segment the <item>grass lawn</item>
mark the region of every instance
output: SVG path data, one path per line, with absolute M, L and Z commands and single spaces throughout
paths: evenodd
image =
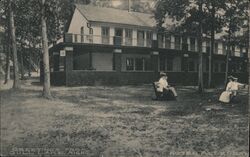
M 242 91 L 238 98 L 238 102 L 231 104 L 221 104 L 217 101 L 221 89 L 208 90 L 205 94 L 201 95 L 197 93 L 195 88 L 191 87 L 177 87 L 177 91 L 179 95 L 177 101 L 151 101 L 152 89 L 151 85 L 135 86 L 123 86 L 119 87 L 101 86 L 95 87 L 91 86 L 75 87 L 52 87 L 53 100 L 46 100 L 41 97 L 42 87 L 31 81 L 23 81 L 22 87 L 19 91 L 7 90 L 0 91 L 1 119 L 1 151 L 2 155 L 16 155 L 32 156 L 44 154 L 48 156 L 52 155 L 66 156 L 109 157 L 157 157 L 159 156 L 170 157 L 192 156 L 213 157 L 221 156 L 226 157 L 247 157 L 249 149 L 248 146 L 248 110 L 247 91 Z

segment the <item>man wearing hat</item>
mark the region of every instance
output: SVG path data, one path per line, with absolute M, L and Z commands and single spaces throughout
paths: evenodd
M 158 82 L 158 86 L 157 90 L 158 92 L 162 92 L 164 94 L 162 95 L 167 95 L 167 94 L 170 90 L 176 98 L 177 96 L 177 94 L 175 88 L 168 85 L 166 73 L 162 72 L 160 72 L 160 78 Z

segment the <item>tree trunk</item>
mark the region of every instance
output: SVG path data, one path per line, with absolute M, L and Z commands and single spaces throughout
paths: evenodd
M 10 24 L 10 28 L 12 44 L 13 59 L 14 73 L 14 77 L 13 88 L 16 89 L 20 88 L 19 72 L 18 63 L 17 55 L 16 38 L 15 33 L 14 18 L 14 14 L 12 8 L 12 0 L 9 0 L 9 10 Z
M 226 89 L 226 87 L 228 78 L 229 68 L 229 59 L 231 48 L 231 30 L 229 30 L 228 42 L 227 46 L 226 59 L 226 67 L 225 76 L 224 85 Z
M 20 56 L 21 68 L 21 80 L 25 79 L 24 78 L 24 71 L 23 58 L 23 54 L 24 48 L 22 43 L 21 46 Z
M 4 84 L 7 84 L 9 79 L 10 79 L 10 61 L 11 47 L 10 42 L 11 44 L 9 29 L 7 29 L 8 33 L 6 33 L 5 38 L 4 50 L 6 53 L 6 62 L 5 75 L 5 79 Z
M 200 19 L 199 22 L 198 43 L 199 60 L 199 66 L 198 81 L 198 91 L 201 93 L 203 93 L 204 89 L 203 84 L 203 61 L 202 46 L 202 19 Z M 199 6 L 199 11 L 202 12 L 202 3 L 200 3 Z
M 43 96 L 46 98 L 51 98 L 50 85 L 50 77 L 49 60 L 48 44 L 47 35 L 47 29 L 45 15 L 45 0 L 42 0 L 42 15 L 41 19 L 42 31 L 42 44 L 43 54 L 44 74 L 43 91 Z
M 211 12 L 212 16 L 211 31 L 211 47 L 209 57 L 209 66 L 208 81 L 208 88 L 211 88 L 212 87 L 212 83 L 213 67 L 213 60 L 212 62 L 213 58 L 214 51 L 215 39 L 215 6 L 212 2 L 212 14 Z
M 29 44 L 29 59 L 28 72 L 28 76 L 31 77 L 31 58 L 32 48 L 30 42 Z
M 250 62 L 249 64 L 250 58 L 250 49 L 249 51 L 250 47 L 250 11 L 248 11 L 248 38 L 247 49 L 247 53 L 248 57 L 247 55 L 248 59 L 248 77 L 249 77 L 248 80 L 248 98 L 249 96 L 248 101 L 249 103 L 250 97 L 250 85 L 249 87 L 250 79 L 250 75 L 249 75 L 250 69 Z M 248 108 L 249 114 L 250 112 L 250 103 L 247 104 L 249 104 Z M 248 3 L 248 9 L 250 9 L 250 3 Z M 250 121 L 250 115 L 249 117 L 249 123 Z

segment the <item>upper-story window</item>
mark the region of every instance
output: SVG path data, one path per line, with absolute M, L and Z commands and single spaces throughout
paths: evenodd
M 89 28 L 89 35 L 87 35 L 87 39 L 89 43 L 93 43 L 93 28 Z
M 145 32 L 148 34 L 146 34 L 147 40 L 147 47 L 151 47 L 152 45 L 152 32 L 150 31 Z
M 140 46 L 144 46 L 144 40 L 145 38 L 144 31 L 138 30 L 137 35 L 137 45 Z
M 125 29 L 125 45 L 131 46 L 132 44 L 132 40 L 133 34 L 131 33 L 133 33 L 132 29 Z
M 181 40 L 180 36 L 175 36 L 175 48 L 176 50 L 180 50 Z
M 196 38 L 192 37 L 190 39 L 190 49 L 191 51 L 195 51 L 195 39 Z
M 227 53 L 226 50 L 227 52 L 226 46 L 225 42 L 224 44 L 223 42 L 222 49 L 222 54 L 226 54 Z
M 188 50 L 188 48 L 187 37 L 182 37 L 182 50 Z
M 216 41 L 215 46 L 215 52 L 214 53 L 218 54 L 218 43 Z
M 167 48 L 171 48 L 171 35 L 165 34 L 165 47 Z
M 110 31 L 109 27 L 102 27 L 102 43 L 105 44 L 109 44 L 109 38 L 110 33 L 109 29 Z
M 210 40 L 208 38 L 206 41 L 206 53 L 209 53 L 210 51 L 210 46 L 211 48 L 210 44 Z
M 102 27 L 102 36 L 109 36 L 109 27 Z
M 158 46 L 159 48 L 163 48 L 163 42 L 164 34 L 158 34 Z
M 89 28 L 89 34 L 92 35 L 93 35 L 93 28 Z

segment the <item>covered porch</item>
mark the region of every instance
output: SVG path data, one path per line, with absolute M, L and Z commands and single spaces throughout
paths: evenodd
M 112 85 L 133 84 L 140 84 L 149 83 L 155 81 L 158 77 L 158 62 L 159 54 L 155 52 L 150 48 L 118 47 L 108 45 L 78 44 L 61 43 L 56 45 L 50 49 L 50 60 L 51 80 L 52 84 L 57 85 L 75 86 L 78 85 L 89 85 L 108 84 Z

